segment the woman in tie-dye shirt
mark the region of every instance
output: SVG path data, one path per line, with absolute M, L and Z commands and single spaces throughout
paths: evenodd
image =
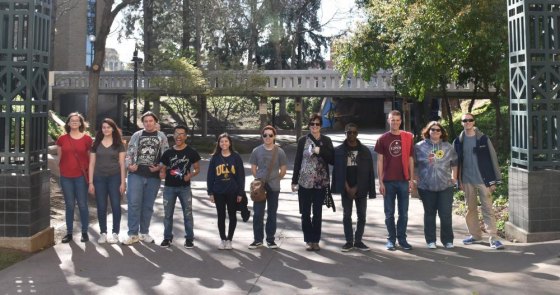
M 424 207 L 424 231 L 427 247 L 431 249 L 437 248 L 436 243 L 436 214 L 440 216 L 441 234 L 440 232 L 441 242 L 445 248 L 453 248 L 452 211 L 453 191 L 457 178 L 457 155 L 453 147 L 447 140 L 447 133 L 440 123 L 433 121 L 428 123 L 422 132 L 424 140 L 417 143 L 414 149 L 416 170 L 415 175 L 415 182 Z

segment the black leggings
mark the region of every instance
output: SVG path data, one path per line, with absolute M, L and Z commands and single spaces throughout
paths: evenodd
M 237 222 L 236 212 L 237 206 L 237 194 L 215 194 L 214 197 L 218 218 L 218 227 L 221 240 L 232 240 L 235 230 Z M 225 230 L 226 206 L 229 219 L 229 225 L 228 234 L 226 238 Z

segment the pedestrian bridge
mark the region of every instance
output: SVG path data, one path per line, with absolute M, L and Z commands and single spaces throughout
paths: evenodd
M 200 94 L 209 89 L 213 95 L 266 96 L 282 97 L 287 96 L 344 97 L 361 98 L 381 98 L 394 97 L 395 91 L 391 81 L 391 72 L 381 70 L 367 81 L 359 77 L 351 76 L 343 80 L 342 75 L 334 70 L 315 70 L 276 70 L 254 71 L 211 71 L 207 73 L 207 89 L 182 89 L 181 95 L 189 94 L 193 95 Z M 50 73 L 50 84 L 54 94 L 76 93 L 87 94 L 89 83 L 87 71 L 55 71 Z M 100 72 L 99 94 L 122 94 L 132 92 L 134 85 L 134 75 L 133 71 Z M 146 93 L 158 93 L 162 95 L 176 95 L 180 93 L 167 93 L 157 84 L 164 79 L 178 78 L 173 72 L 165 71 L 151 71 L 138 74 L 138 91 Z M 458 98 L 471 98 L 473 94 L 472 84 L 464 87 L 453 84 L 448 84 L 448 96 Z M 258 79 L 259 83 L 255 83 Z

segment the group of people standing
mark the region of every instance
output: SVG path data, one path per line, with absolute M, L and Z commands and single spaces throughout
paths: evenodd
M 490 236 L 488 243 L 493 249 L 503 249 L 504 247 L 497 236 L 496 223 L 492 209 L 492 201 L 491 194 L 502 180 L 495 150 L 489 138 L 475 127 L 474 115 L 469 113 L 462 115 L 461 121 L 464 129 L 451 145 L 448 141 L 446 129 L 437 121 L 430 121 L 421 133 L 423 139 L 414 145 L 412 134 L 399 129 L 402 122 L 400 111 L 392 111 L 388 117 L 390 130 L 378 139 L 375 150 L 378 154 L 377 164 L 380 187 L 379 191 L 384 197 L 385 222 L 388 230 L 388 236 L 386 246 L 387 250 L 395 250 L 397 242 L 405 250 L 411 250 L 412 246 L 406 240 L 406 234 L 408 219 L 409 190 L 417 189 L 424 208 L 424 236 L 428 248 L 437 249 L 436 216 L 439 215 L 440 223 L 440 241 L 445 248 L 453 248 L 452 209 L 454 186 L 464 191 L 468 211 L 466 216 L 467 226 L 470 235 L 463 240 L 463 244 L 469 245 L 482 240 L 482 233 L 478 219 L 478 199 L 482 205 L 482 212 L 487 232 Z M 398 203 L 398 217 L 396 228 L 394 219 L 395 199 Z
M 320 251 L 320 246 L 323 205 L 333 206 L 332 193 L 341 195 L 345 243 L 340 250 L 345 252 L 354 249 L 365 251 L 370 249 L 362 240 L 366 222 L 367 198 L 376 198 L 375 169 L 379 180 L 379 192 L 383 197 L 388 250 L 395 250 L 397 244 L 405 250 L 411 250 L 412 246 L 407 241 L 409 191 L 417 189 L 424 206 L 424 233 L 428 249 L 436 249 L 436 216 L 439 215 L 441 228 L 440 240 L 445 248 L 453 248 L 452 212 L 453 186 L 464 190 L 468 207 L 467 224 L 470 236 L 463 240 L 463 244 L 472 244 L 482 239 L 477 208 L 479 195 L 491 247 L 499 249 L 504 247 L 498 239 L 492 208 L 491 193 L 501 181 L 495 150 L 487 136 L 474 127 L 474 115 L 466 114 L 462 116 L 463 131 L 452 145 L 447 140 L 447 133 L 441 124 L 435 121 L 429 122 L 422 132 L 423 139 L 415 144 L 411 133 L 401 130 L 401 113 L 393 110 L 388 117 L 389 130 L 379 138 L 374 148 L 375 154 L 358 140 L 358 126 L 352 123 L 345 125 L 346 140 L 335 148 L 329 136 L 321 134 L 322 119 L 320 115 L 312 115 L 308 122 L 309 134 L 298 139 L 292 181 L 292 191 L 297 192 L 304 241 L 308 251 Z M 69 114 L 65 127 L 66 133 L 57 140 L 61 181 L 66 207 L 67 234 L 61 241 L 68 244 L 73 238 L 73 222 L 75 203 L 79 208 L 82 234 L 81 241 L 88 242 L 88 218 L 87 193 L 95 194 L 100 231 L 99 243 L 119 243 L 121 201 L 125 191 L 128 204 L 128 232 L 121 244 L 130 245 L 138 242 L 153 243 L 149 230 L 156 197 L 163 178 L 164 236 L 160 246 L 169 247 L 173 241 L 173 217 L 176 199 L 181 203 L 185 232 L 185 248 L 194 248 L 194 228 L 192 205 L 191 179 L 199 174 L 201 157 L 195 149 L 187 145 L 188 129 L 184 126 L 176 126 L 173 133 L 174 145 L 170 148 L 166 135 L 157 128 L 158 117 L 150 111 L 142 115 L 143 129 L 133 134 L 126 149 L 117 126 L 112 119 L 104 119 L 93 141 L 85 132 L 87 124 L 80 113 Z M 207 178 L 207 191 L 210 201 L 215 204 L 220 238 L 218 249 L 225 250 L 231 249 L 237 222 L 236 213 L 245 196 L 245 172 L 242 157 L 234 150 L 232 138 L 225 133 L 219 135 L 209 163 Z M 260 130 L 263 142 L 252 151 L 250 159 L 252 177 L 265 180 L 266 201 L 253 203 L 253 241 L 249 246 L 249 250 L 262 247 L 277 248 L 275 238 L 280 182 L 287 172 L 287 155 L 275 142 L 277 131 L 270 125 Z M 111 235 L 107 231 L 107 199 L 111 203 L 113 222 Z M 355 203 L 358 221 L 354 232 L 352 224 L 352 212 Z M 333 165 L 331 182 L 329 165 Z M 395 207 L 399 213 L 395 224 Z M 265 209 L 267 214 L 266 227 L 264 223 Z M 226 213 L 229 221 L 226 233 Z

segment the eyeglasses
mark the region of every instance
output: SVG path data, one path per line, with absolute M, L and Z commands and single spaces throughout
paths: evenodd
M 348 135 L 356 135 L 359 133 L 356 131 L 346 131 L 345 133 Z
M 308 124 L 310 125 L 308 126 L 321 126 L 321 123 L 312 122 Z
M 462 122 L 465 123 L 469 122 L 473 122 L 476 120 L 472 119 L 463 119 Z
M 437 132 L 441 132 L 442 130 L 441 129 L 431 128 L 430 127 L 430 131 Z
M 186 133 L 174 133 L 174 136 L 178 136 L 176 137 L 181 136 L 186 136 Z
M 273 138 L 274 136 L 274 134 L 271 134 L 265 133 L 261 136 L 264 138 L 268 138 L 266 137 Z

